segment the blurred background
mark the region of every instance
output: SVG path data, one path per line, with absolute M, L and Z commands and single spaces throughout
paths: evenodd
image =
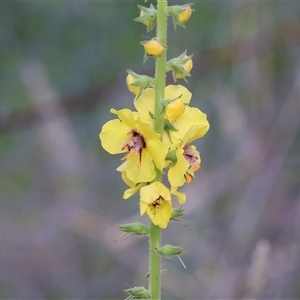
M 0 7 L 0 274 L 0 299 L 125 299 L 124 288 L 147 285 L 148 243 L 147 238 L 133 237 L 121 242 L 113 242 L 120 235 L 118 224 L 135 221 L 149 222 L 138 215 L 138 195 L 126 201 L 121 198 L 125 187 L 116 169 L 119 165 L 121 156 L 111 156 L 102 149 L 98 137 L 102 125 L 113 117 L 108 109 L 133 108 L 133 96 L 125 86 L 126 68 L 152 77 L 155 63 L 150 59 L 143 65 L 143 50 L 138 41 L 153 38 L 154 32 L 147 33 L 144 25 L 132 20 L 140 14 L 136 4 L 147 5 L 154 1 L 67 1 L 1 2 Z M 187 49 L 187 54 L 193 54 L 194 65 L 188 85 L 183 82 L 193 93 L 192 104 L 207 113 L 211 128 L 205 137 L 195 143 L 201 153 L 202 164 L 195 180 L 185 189 L 188 199 L 184 206 L 188 227 L 173 222 L 163 233 L 163 243 L 183 246 L 186 252 L 182 257 L 187 269 L 176 259 L 163 259 L 164 274 L 162 294 L 164 299 L 300 299 L 300 38 L 300 4 L 296 1 L 195 1 L 194 13 L 184 29 L 179 26 L 175 32 L 171 21 L 168 32 L 168 59 L 177 56 Z M 169 1 L 169 5 L 188 2 Z

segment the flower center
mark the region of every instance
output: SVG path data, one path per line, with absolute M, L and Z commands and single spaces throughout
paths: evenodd
M 154 209 L 154 214 L 156 214 L 156 209 L 159 209 L 162 204 L 163 204 L 164 200 L 164 198 L 160 196 L 154 201 L 154 202 L 149 205 Z
M 146 146 L 146 145 L 143 135 L 134 130 L 130 130 L 132 131 L 128 132 L 128 135 L 131 135 L 130 139 L 125 142 L 121 149 L 122 150 L 126 149 L 127 147 L 128 152 L 122 159 L 122 160 L 126 159 L 130 156 L 134 156 L 138 153 L 140 157 L 136 163 L 139 168 L 140 166 L 142 153 L 142 149 L 147 147 Z
M 200 166 L 200 155 L 195 146 L 191 146 L 187 144 L 183 147 L 184 153 L 183 151 L 183 155 L 190 165 L 190 168 L 194 171 L 195 171 L 199 170 Z

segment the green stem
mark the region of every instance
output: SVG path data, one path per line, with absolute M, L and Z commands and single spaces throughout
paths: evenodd
M 160 265 L 161 265 L 160 257 L 157 253 L 156 250 L 159 246 L 160 248 L 161 236 L 161 228 L 155 225 L 151 222 L 150 231 L 150 244 L 149 248 L 150 252 L 149 257 L 149 290 L 152 296 L 151 300 L 157 300 L 161 299 L 161 269 Z
M 152 296 L 152 300 L 161 300 L 161 260 L 159 255 L 157 254 L 156 249 L 160 247 L 161 239 L 161 231 L 160 227 L 156 226 L 151 221 L 150 232 L 149 267 L 149 290 Z M 166 48 L 160 57 L 156 59 L 155 78 L 155 102 L 154 113 L 155 117 L 154 124 L 154 130 L 162 136 L 163 129 L 163 125 L 162 106 L 161 101 L 164 100 L 164 95 L 166 72 Z M 167 4 L 167 0 L 158 0 L 157 7 L 157 38 L 163 45 L 167 47 L 167 16 L 166 12 Z
M 154 114 L 156 118 L 154 124 L 154 130 L 162 135 L 163 127 L 163 119 L 161 114 L 162 108 L 161 102 L 164 98 L 164 94 L 166 73 L 166 48 L 161 55 L 161 56 L 156 59 L 155 78 L 155 101 Z M 167 4 L 167 0 L 158 0 L 157 9 L 157 38 L 163 45 L 167 47 L 167 16 L 166 12 Z

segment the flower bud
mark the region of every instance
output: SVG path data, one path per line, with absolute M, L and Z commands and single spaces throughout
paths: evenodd
M 119 230 L 124 232 L 136 234 L 134 235 L 145 235 L 149 234 L 149 227 L 146 226 L 139 222 L 136 222 L 127 224 L 119 225 Z
M 128 76 L 127 74 L 126 80 L 127 86 L 129 90 L 130 91 L 134 94 L 138 96 L 135 96 L 138 98 L 142 93 L 143 89 L 146 87 L 150 87 L 154 86 L 154 78 L 144 75 L 140 75 L 130 70 L 127 70 Z
M 180 255 L 184 253 L 183 248 L 180 246 L 179 246 L 166 245 L 161 247 L 156 250 L 159 255 L 169 257 L 177 255 Z
M 135 86 L 131 84 L 137 81 L 136 80 L 135 78 L 132 74 L 128 74 L 126 78 L 127 88 L 128 86 L 129 91 L 136 95 L 140 92 L 140 88 L 139 86 Z
M 147 19 L 143 20 L 143 15 L 145 18 L 145 13 L 142 9 L 140 12 L 140 18 L 142 19 L 141 22 L 148 27 L 149 25 L 149 20 Z
M 187 22 L 189 19 L 192 13 L 192 10 L 190 5 L 184 5 L 184 8 L 185 10 L 179 13 L 178 16 L 179 21 L 183 24 Z
M 157 11 L 153 5 L 151 3 L 149 8 L 142 6 L 138 5 L 138 6 L 140 10 L 140 16 L 135 19 L 134 20 L 134 21 L 141 22 L 147 27 L 147 32 L 151 31 L 155 26 L 157 17 Z
M 151 298 L 151 294 L 149 290 L 142 286 L 138 287 L 137 287 L 126 289 L 123 291 L 127 293 L 132 297 L 129 299 L 149 299 Z
M 193 67 L 193 62 L 191 58 L 190 58 L 186 55 L 185 54 L 184 58 L 189 58 L 186 63 L 182 65 L 183 68 L 187 73 L 191 73 L 190 72 Z M 174 71 L 174 77 L 178 79 L 183 78 L 187 77 L 185 76 L 187 75 L 182 74 L 184 73 L 179 71 Z
M 180 209 L 175 209 L 177 210 L 173 210 L 171 217 L 171 219 L 175 219 L 185 216 L 184 210 Z
M 187 227 L 188 222 L 184 220 L 180 219 L 185 216 L 185 214 L 183 210 L 181 209 L 177 209 L 173 211 L 171 217 L 171 221 L 173 221 L 178 222 L 182 224 L 186 227 Z
M 148 56 L 157 57 L 159 57 L 163 52 L 165 48 L 156 38 L 154 38 L 144 43 L 143 44 L 145 51 Z
M 173 74 L 173 78 L 176 83 L 176 79 L 181 78 L 182 78 L 186 81 L 185 77 L 190 76 L 190 72 L 193 66 L 192 55 L 187 55 L 185 50 L 184 52 L 177 57 L 170 59 L 166 64 L 167 71 L 171 70 Z
M 191 15 L 193 11 L 194 10 L 190 7 L 194 4 L 187 4 L 183 5 L 179 5 L 169 6 L 167 9 L 168 16 L 169 15 L 171 15 L 173 19 L 174 28 L 176 29 L 176 25 L 178 25 L 184 28 L 185 28 L 185 25 L 183 25 L 187 22 Z
M 170 102 L 166 105 L 166 110 L 164 115 L 164 119 L 166 119 L 170 121 L 171 122 L 175 121 L 184 113 L 185 109 L 185 105 L 181 99 L 181 97 L 178 98 Z

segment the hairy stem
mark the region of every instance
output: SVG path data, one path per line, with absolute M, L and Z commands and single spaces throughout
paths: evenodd
M 161 260 L 159 255 L 157 254 L 156 249 L 160 247 L 161 241 L 161 231 L 160 227 L 156 226 L 151 221 L 150 232 L 150 238 L 149 261 L 149 289 L 152 296 L 152 300 L 161 300 Z M 166 47 L 161 56 L 156 59 L 155 78 L 155 98 L 154 117 L 155 115 L 154 124 L 154 130 L 162 136 L 163 128 L 162 101 L 164 99 L 164 95 L 166 72 Z M 157 39 L 165 46 L 167 46 L 167 16 L 166 12 L 167 4 L 167 0 L 158 0 L 157 7 Z

